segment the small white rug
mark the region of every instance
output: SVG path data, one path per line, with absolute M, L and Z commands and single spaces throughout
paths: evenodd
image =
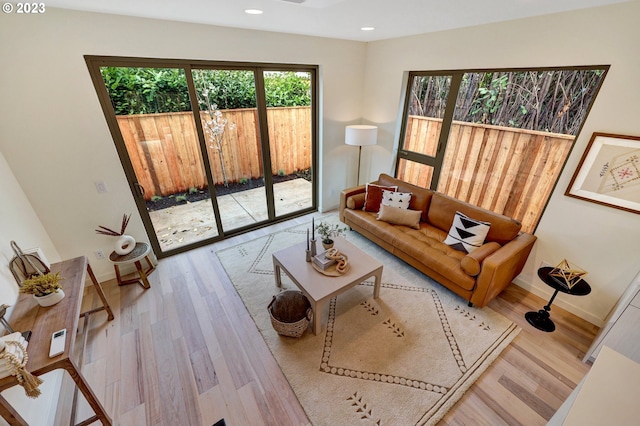
M 468 308 L 466 301 L 446 289 L 353 231 L 347 232 L 346 238 L 371 256 L 380 260 L 384 266 L 380 297 L 373 300 L 373 279 L 368 280 L 333 299 L 319 316 L 323 325 L 321 334 L 316 336 L 309 330 L 299 339 L 279 336 L 272 328 L 267 307 L 277 290 L 273 274 L 272 253 L 305 240 L 307 227 L 299 226 L 220 251 L 216 253 L 310 419 L 313 425 L 389 425 L 436 424 L 520 331 L 515 324 L 489 308 Z M 283 289 L 296 289 L 295 285 L 283 273 Z M 338 223 L 336 214 L 322 220 Z

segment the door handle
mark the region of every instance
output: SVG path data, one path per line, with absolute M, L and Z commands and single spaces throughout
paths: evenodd
M 134 183 L 136 189 L 137 195 L 141 197 L 144 197 L 145 193 L 145 190 L 143 186 L 137 182 Z

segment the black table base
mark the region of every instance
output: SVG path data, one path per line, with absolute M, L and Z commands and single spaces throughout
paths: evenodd
M 540 330 L 547 332 L 551 332 L 555 331 L 555 326 L 554 322 L 550 319 L 550 315 L 548 311 L 544 310 L 536 311 L 531 311 L 526 313 L 525 317 L 529 324 Z
M 531 311 L 526 313 L 525 317 L 528 323 L 539 330 L 546 332 L 551 332 L 555 331 L 556 327 L 554 323 L 550 318 L 550 314 L 551 306 L 559 291 L 568 294 L 581 296 L 589 294 L 591 290 L 590 286 L 583 279 L 571 288 L 554 279 L 549 273 L 553 268 L 549 267 L 543 267 L 538 269 L 538 275 L 544 283 L 555 289 L 554 293 L 545 307 L 538 311 Z

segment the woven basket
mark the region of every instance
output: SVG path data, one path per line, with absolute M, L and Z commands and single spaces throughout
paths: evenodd
M 273 297 L 268 306 L 272 326 L 279 335 L 290 337 L 301 337 L 307 329 L 311 320 L 313 312 L 309 303 L 305 296 L 300 291 L 286 290 Z M 298 312 L 294 321 L 286 322 L 282 321 L 274 315 L 274 310 L 277 314 L 286 304 L 296 303 Z

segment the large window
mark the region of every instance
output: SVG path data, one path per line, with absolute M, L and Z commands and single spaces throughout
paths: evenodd
M 533 232 L 537 225 L 570 151 L 607 72 L 608 66 L 551 69 L 430 72 L 410 72 L 407 84 L 402 130 L 398 146 L 397 177 L 423 187 L 428 187 L 459 199 L 514 218 L 522 222 L 524 231 Z

